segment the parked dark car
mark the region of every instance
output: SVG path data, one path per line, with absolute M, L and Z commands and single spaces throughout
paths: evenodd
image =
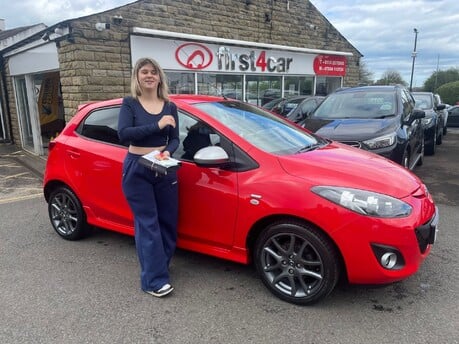
M 271 110 L 280 103 L 287 99 L 283 97 L 278 97 L 280 98 L 276 98 L 262 105 L 262 109 L 263 108 L 267 110 Z
M 383 156 L 411 170 L 417 165 L 422 165 L 424 153 L 424 133 L 421 120 L 424 116 L 424 111 L 415 110 L 415 102 L 409 91 L 405 87 L 398 85 L 394 86 L 368 86 L 343 89 L 329 95 L 300 125 L 324 137 L 363 149 Z
M 444 137 L 447 133 L 447 125 L 448 113 L 447 108 L 450 106 L 447 104 L 443 103 L 439 94 L 434 94 L 434 96 L 439 104 L 444 104 L 445 106 L 446 107 L 442 110 L 441 110 L 443 114 L 443 135 Z
M 459 127 L 459 105 L 457 105 L 450 107 L 448 110 L 448 117 L 447 126 L 450 127 Z
M 300 104 L 289 112 L 286 116 L 287 119 L 296 123 L 300 122 L 306 118 L 311 112 L 317 108 L 317 106 L 326 98 L 323 96 L 310 96 L 302 100 Z
M 298 105 L 302 103 L 305 99 L 311 98 L 313 96 L 307 95 L 303 95 L 299 96 L 295 96 L 287 98 L 285 98 L 272 107 L 270 110 L 271 111 L 285 117 L 292 111 L 297 108 Z
M 440 104 L 432 92 L 411 92 L 416 102 L 416 108 L 425 112 L 425 117 L 422 121 L 425 134 L 425 153 L 428 155 L 434 155 L 436 151 L 436 145 L 442 144 L 444 120 L 442 111 L 447 107 L 443 104 Z
M 263 92 L 261 98 L 261 106 L 273 100 L 281 97 L 281 90 L 279 89 L 268 89 L 264 91 Z

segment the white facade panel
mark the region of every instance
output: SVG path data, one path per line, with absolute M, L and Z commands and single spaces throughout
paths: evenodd
M 10 72 L 11 76 L 30 74 L 59 69 L 58 54 L 55 42 L 51 42 L 17 54 L 9 58 L 9 64 Z

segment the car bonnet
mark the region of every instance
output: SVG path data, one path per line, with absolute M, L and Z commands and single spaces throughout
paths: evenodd
M 418 177 L 406 169 L 391 161 L 375 154 L 334 142 L 322 148 L 298 154 L 278 157 L 279 163 L 287 173 L 307 180 L 312 185 L 324 185 L 357 188 L 386 194 L 398 198 L 403 198 L 413 193 L 421 187 L 422 183 Z
M 348 140 L 357 140 L 359 141 L 374 138 L 396 130 L 397 125 L 400 121 L 399 116 L 384 119 L 338 119 L 334 120 L 314 119 L 307 119 L 305 122 L 305 127 L 319 135 L 330 139 L 343 141 Z

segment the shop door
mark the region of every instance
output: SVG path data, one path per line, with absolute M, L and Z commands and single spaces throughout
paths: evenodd
M 36 105 L 33 82 L 30 76 L 25 76 L 15 78 L 15 90 L 17 102 L 17 107 L 22 147 L 26 150 L 38 155 L 43 155 L 43 150 L 40 131 L 38 115 L 36 109 Z M 30 103 L 33 107 L 31 110 Z

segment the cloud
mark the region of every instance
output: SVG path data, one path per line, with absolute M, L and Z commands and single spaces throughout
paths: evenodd
M 123 5 L 134 2 L 134 0 L 129 1 L 123 0 L 33 0 L 24 0 L 20 1 L 10 1 L 2 6 L 2 10 L 0 18 L 5 19 L 6 29 L 22 26 L 26 26 L 41 23 L 48 25 L 52 25 L 61 21 L 68 19 L 76 18 L 111 9 Z
M 360 0 L 356 1 L 344 0 L 340 1 L 320 0 L 311 0 L 319 10 L 364 56 L 364 61 L 369 71 L 373 73 L 376 79 L 389 69 L 397 70 L 408 83 L 410 79 L 415 38 L 414 27 L 418 30 L 416 49 L 415 70 L 413 81 L 413 86 L 422 86 L 423 82 L 438 68 L 444 70 L 454 67 L 459 69 L 459 33 L 457 29 L 459 20 L 459 3 L 454 0 L 445 1 L 441 0 L 408 0 L 400 1 Z
M 458 26 L 459 18 L 459 2 L 455 0 L 342 0 L 310 0 L 319 10 L 338 30 L 348 41 L 364 55 L 364 63 L 377 80 L 388 69 L 397 70 L 408 83 L 410 78 L 415 36 L 413 29 L 418 28 L 417 45 L 417 54 L 415 62 L 415 86 L 420 86 L 436 69 L 445 70 L 452 67 L 459 68 L 459 34 Z M 84 16 L 134 2 L 123 0 L 13 0 L 4 2 L 0 16 L 4 16 L 6 29 L 41 23 L 52 25 L 64 20 Z

